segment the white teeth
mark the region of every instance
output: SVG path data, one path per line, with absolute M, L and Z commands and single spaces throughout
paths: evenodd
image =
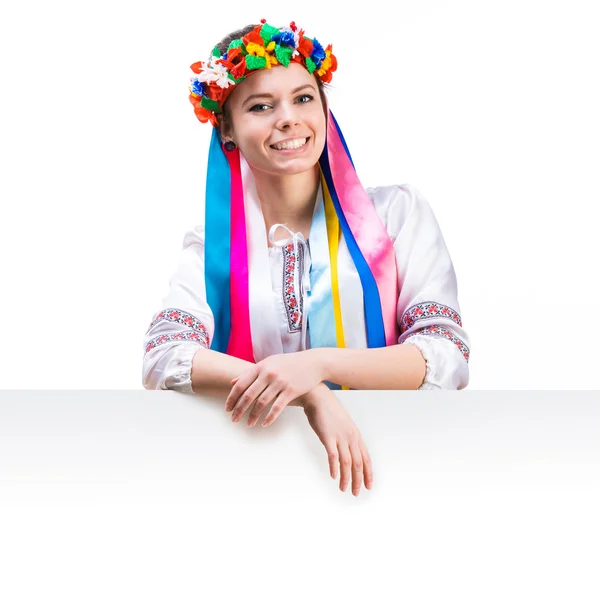
M 302 139 L 294 140 L 287 142 L 273 145 L 272 147 L 279 150 L 286 149 L 292 149 L 301 147 L 305 144 L 307 140 L 303 137 Z

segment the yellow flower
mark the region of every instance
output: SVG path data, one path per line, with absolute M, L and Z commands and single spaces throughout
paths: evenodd
M 266 48 L 265 57 L 267 61 L 266 68 L 271 68 L 271 65 L 277 65 L 278 61 L 276 57 L 271 53 L 274 51 L 276 44 L 274 41 L 271 41 Z
M 331 66 L 332 62 L 330 57 L 331 53 L 331 51 L 330 50 L 326 50 L 326 57 L 322 62 L 321 66 L 317 71 L 317 75 L 321 76 L 327 72 L 327 71 Z
M 264 47 L 260 45 L 253 42 L 250 42 L 246 47 L 246 49 L 247 53 L 253 56 L 264 56 L 265 52 L 265 51 Z
M 247 53 L 253 56 L 265 57 L 266 61 L 266 68 L 271 68 L 271 65 L 277 65 L 278 61 L 275 55 L 272 54 L 275 48 L 276 44 L 274 41 L 271 41 L 266 48 L 258 44 L 251 42 L 246 46 Z

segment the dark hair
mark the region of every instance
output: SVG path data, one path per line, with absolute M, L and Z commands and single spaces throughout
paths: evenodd
M 216 44 L 219 51 L 222 55 L 226 52 L 231 42 L 241 38 L 255 29 L 255 28 L 261 24 L 250 24 L 225 36 L 220 42 Z M 226 100 L 222 108 L 222 113 L 217 115 L 217 119 L 219 124 L 219 130 L 222 131 L 222 125 L 229 123 L 229 113 Z M 317 84 L 323 107 L 326 105 L 325 96 L 325 91 L 329 86 L 331 84 L 325 84 L 317 77 L 315 77 Z

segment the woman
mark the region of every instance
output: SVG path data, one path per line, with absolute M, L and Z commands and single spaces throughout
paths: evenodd
M 180 265 L 170 282 L 170 291 L 146 332 L 142 383 L 148 389 L 171 389 L 223 397 L 234 422 L 247 413 L 250 427 L 264 414 L 263 426 L 272 423 L 288 404 L 303 406 L 310 423 L 327 449 L 332 477 L 337 478 L 337 461 L 341 468 L 340 488 L 343 492 L 352 474 L 354 495 L 358 495 L 363 479 L 368 490 L 372 483 L 371 461 L 359 431 L 330 389 L 463 389 L 468 383 L 468 338 L 460 320 L 455 272 L 431 206 L 415 188 L 406 184 L 368 188 L 361 187 L 340 129 L 329 108 L 324 89 L 338 65 L 330 44 L 326 49 L 292 24 L 276 29 L 264 21 L 227 35 L 214 49 L 209 61 L 194 63 L 189 95 L 199 121 L 214 125 L 207 172 L 205 224 L 186 233 Z

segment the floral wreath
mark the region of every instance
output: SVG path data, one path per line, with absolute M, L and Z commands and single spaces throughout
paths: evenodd
M 261 19 L 261 25 L 256 26 L 250 33 L 230 43 L 226 52 L 222 55 L 216 45 L 208 62 L 197 61 L 190 67 L 197 76 L 190 78 L 190 99 L 197 117 L 203 123 L 209 122 L 218 129 L 218 121 L 216 115 L 221 113 L 222 107 L 235 85 L 243 80 L 255 70 L 266 68 L 270 69 L 273 65 L 283 64 L 286 68 L 293 61 L 304 65 L 310 74 L 315 74 L 323 83 L 330 83 L 332 74 L 337 68 L 337 61 L 330 44 L 324 49 L 317 39 L 304 36 L 304 31 L 298 28 L 293 21 L 286 27 L 279 29 L 267 24 L 265 19 Z

